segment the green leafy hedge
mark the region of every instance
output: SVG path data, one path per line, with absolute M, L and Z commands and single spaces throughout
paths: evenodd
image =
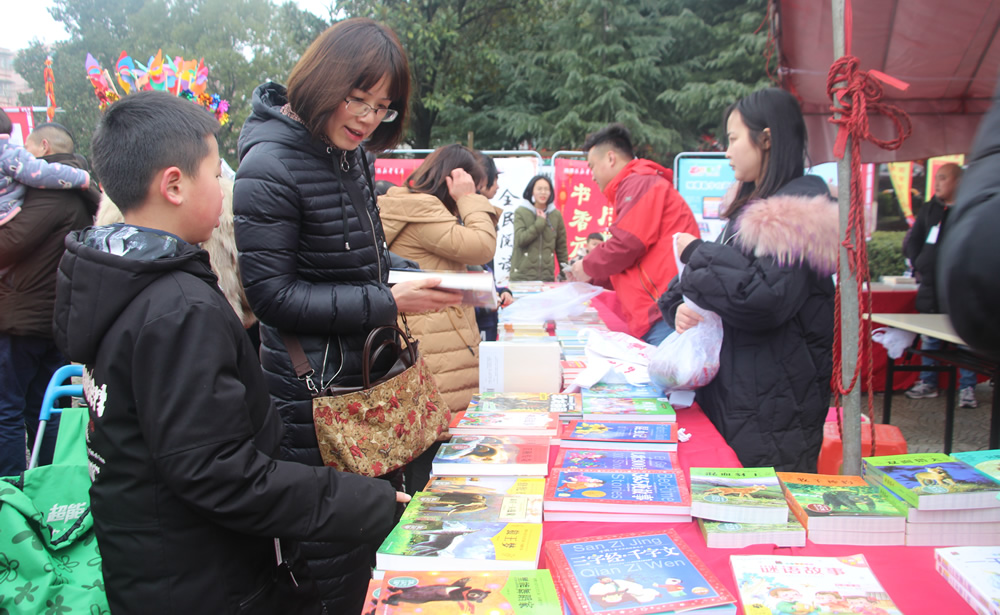
M 870 273 L 872 281 L 878 281 L 881 276 L 894 276 L 903 275 L 906 270 L 906 265 L 902 250 L 902 245 L 905 235 L 905 231 L 876 231 L 873 235 L 867 246 Z

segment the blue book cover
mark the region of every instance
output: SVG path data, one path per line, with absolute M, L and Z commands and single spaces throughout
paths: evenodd
M 675 453 L 664 451 L 651 451 L 637 450 L 633 451 L 578 449 L 561 449 L 555 462 L 555 468 L 572 468 L 586 470 L 668 470 L 679 467 Z
M 547 560 L 554 576 L 559 578 L 573 613 L 580 615 L 611 613 L 623 615 L 671 612 L 733 603 L 735 598 L 673 530 L 665 530 L 550 541 L 545 544 Z
M 562 468 L 554 470 L 548 480 L 544 506 L 546 510 L 667 513 L 686 514 L 690 511 L 690 493 L 683 471 L 673 470 L 650 471 L 582 470 Z
M 669 423 L 657 423 L 602 421 L 572 420 L 567 426 L 562 435 L 563 447 L 575 441 L 629 444 L 633 443 L 644 444 L 672 444 L 676 446 L 677 440 L 675 424 Z

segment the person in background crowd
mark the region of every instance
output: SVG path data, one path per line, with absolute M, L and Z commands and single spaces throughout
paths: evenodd
M 683 302 L 684 297 L 721 317 L 724 332 L 717 377 L 696 393 L 696 399 L 745 467 L 773 467 L 778 471 L 815 472 L 823 435 L 823 424 L 829 407 L 834 323 L 834 286 L 832 276 L 836 269 L 839 244 L 837 207 L 823 178 L 804 174 L 806 129 L 798 101 L 786 91 L 770 87 L 748 95 L 727 109 L 725 116 L 728 142 L 727 155 L 739 185 L 723 216 L 729 219 L 717 242 L 704 242 L 689 233 L 678 236 L 677 243 L 685 268 L 682 276 L 674 280 L 658 304 L 680 334 L 699 325 L 701 317 Z
M 415 261 L 421 269 L 432 271 L 466 271 L 471 266 L 480 266 L 492 259 L 496 246 L 496 225 L 501 211 L 476 191 L 486 184 L 485 174 L 474 153 L 463 146 L 453 144 L 436 149 L 407 179 L 404 186 L 391 188 L 378 201 L 389 249 L 403 258 Z M 459 305 L 405 316 L 405 324 L 420 343 L 421 352 L 452 414 L 465 410 L 474 394 L 479 390 L 479 334 L 473 306 Z M 431 461 L 438 447 L 433 446 L 405 468 L 407 491 L 412 494 L 425 486 L 430 476 Z
M 88 190 L 47 190 L 32 188 L 22 191 L 23 203 L 19 202 L 20 213 L 0 226 L 0 267 L 6 270 L 0 278 L 0 476 L 16 475 L 26 469 L 26 431 L 29 445 L 34 444 L 44 393 L 55 370 L 69 362 L 58 349 L 53 339 L 52 326 L 58 264 L 64 250 L 64 239 L 69 232 L 91 225 L 101 194 L 91 182 Z M 48 123 L 37 126 L 25 141 L 26 155 L 37 157 L 37 163 L 66 169 L 89 179 L 86 160 L 74 154 L 75 144 L 69 132 L 59 124 Z M 46 431 L 39 461 L 48 463 L 54 447 L 58 415 L 54 413 Z
M 43 149 L 40 142 L 36 143 L 29 149 L 27 140 L 23 148 L 9 142 L 13 127 L 13 123 L 4 111 L 0 108 L 0 225 L 6 224 L 20 212 L 26 189 L 30 187 L 42 189 L 79 189 L 86 190 L 90 184 L 90 175 L 85 169 L 40 160 L 32 150 L 39 151 Z M 60 138 L 53 133 L 53 138 Z M 50 127 L 56 124 L 45 124 Z
M 496 341 L 498 337 L 498 310 L 488 308 L 478 307 L 475 310 L 477 325 L 480 331 L 481 341 Z M 485 172 L 486 178 L 485 185 L 478 193 L 491 200 L 498 191 L 498 180 L 499 172 L 492 158 L 477 150 L 475 154 L 478 161 Z M 499 307 L 505 307 L 513 303 L 513 295 L 507 287 L 496 286 L 499 300 Z M 483 264 L 482 269 L 488 271 L 495 276 L 495 269 L 494 262 L 491 258 L 489 263 Z M 478 270 L 473 265 L 469 270 Z
M 365 153 L 390 149 L 402 139 L 410 91 L 409 61 L 394 32 L 366 18 L 344 20 L 326 30 L 311 44 L 291 72 L 287 87 L 269 81 L 253 92 L 252 110 L 238 140 L 241 161 L 234 187 L 235 229 L 241 275 L 250 304 L 261 323 L 261 361 L 270 392 L 285 423 L 282 451 L 284 458 L 315 466 L 323 466 L 313 423 L 312 394 L 306 382 L 298 377 L 282 337 L 296 336 L 311 367 L 316 386 L 362 386 L 363 348 L 369 333 L 376 327 L 395 324 L 398 314 L 437 310 L 460 302 L 459 295 L 435 289 L 440 279 L 387 285 L 390 260 L 370 178 L 375 174 Z M 329 613 L 359 613 L 364 600 L 373 552 L 369 544 L 345 543 L 306 543 L 302 546 Z M 372 368 L 372 379 L 380 378 L 397 359 L 387 352 Z M 402 470 L 385 477 L 402 490 Z
M 568 253 L 565 224 L 561 213 L 554 205 L 555 192 L 551 180 L 543 175 L 538 175 L 530 179 L 523 194 L 524 201 L 514 211 L 514 226 L 510 281 L 556 281 L 556 261 L 558 261 L 560 276 L 564 277 L 568 269 Z
M 593 232 L 588 234 L 586 242 L 577 252 L 576 256 L 571 259 L 570 264 L 571 266 L 580 261 L 588 254 L 604 242 L 604 235 L 597 232 Z
M 947 224 L 962 175 L 962 169 L 957 164 L 949 163 L 938 168 L 935 174 L 935 192 L 933 197 L 922 206 L 908 235 L 904 248 L 904 254 L 911 262 L 919 285 L 916 300 L 916 308 L 919 313 L 940 313 L 937 294 L 936 273 L 939 243 L 946 233 Z M 937 397 L 939 393 L 937 384 L 939 373 L 934 371 L 921 372 L 920 378 L 905 394 L 908 398 L 916 399 Z M 959 400 L 961 408 L 977 408 L 975 395 L 976 374 L 970 370 L 960 369 L 959 385 L 960 389 Z M 944 345 L 941 340 L 928 336 L 921 336 L 921 348 L 930 351 L 939 349 Z M 927 357 L 921 357 L 924 366 L 937 365 L 937 361 Z
M 998 87 L 992 107 L 981 122 L 954 209 L 949 215 L 948 232 L 941 240 L 937 289 L 942 311 L 947 314 L 958 335 L 976 350 L 1000 359 L 1000 251 L 995 247 L 1000 233 L 1000 147 L 1000 87 Z
M 672 184 L 672 171 L 653 162 L 635 157 L 630 133 L 624 125 L 616 123 L 607 126 L 587 137 L 583 147 L 594 179 L 614 208 L 615 218 L 609 230 L 610 237 L 573 266 L 572 279 L 615 289 L 622 307 L 629 334 L 656 346 L 674 330 L 662 316 L 656 302 L 677 272 L 673 247 L 673 234 L 681 232 L 698 236 L 698 226 L 691 210 Z

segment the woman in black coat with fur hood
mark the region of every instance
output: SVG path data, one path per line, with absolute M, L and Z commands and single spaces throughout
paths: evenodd
M 746 467 L 771 466 L 780 471 L 815 472 L 829 405 L 834 316 L 834 274 L 838 252 L 838 210 L 823 179 L 804 175 L 806 132 L 798 102 L 784 90 L 766 89 L 747 96 L 730 107 L 725 114 L 728 143 L 727 155 L 738 182 L 735 195 L 727 211 L 728 224 L 716 242 L 704 242 L 686 234 L 678 236 L 678 250 L 686 267 L 658 302 L 661 310 L 679 333 L 698 325 L 701 316 L 682 303 L 684 297 L 722 317 L 724 335 L 717 378 L 697 392 L 698 402 Z

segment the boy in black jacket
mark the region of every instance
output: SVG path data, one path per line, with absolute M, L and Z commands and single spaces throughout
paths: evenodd
M 252 344 L 219 288 L 206 252 L 198 247 L 218 224 L 222 203 L 216 121 L 205 111 L 185 100 L 160 92 L 139 92 L 114 103 L 104 114 L 93 140 L 93 163 L 106 191 L 123 212 L 125 223 L 71 233 L 60 267 L 55 322 L 56 342 L 69 359 L 85 364 L 84 387 L 91 418 L 87 436 L 92 479 L 92 509 L 110 607 L 115 614 L 240 613 L 320 613 L 320 604 L 299 566 L 285 563 L 277 539 L 379 543 L 391 529 L 396 501 L 408 500 L 385 481 L 277 460 L 282 423 L 272 404 Z

